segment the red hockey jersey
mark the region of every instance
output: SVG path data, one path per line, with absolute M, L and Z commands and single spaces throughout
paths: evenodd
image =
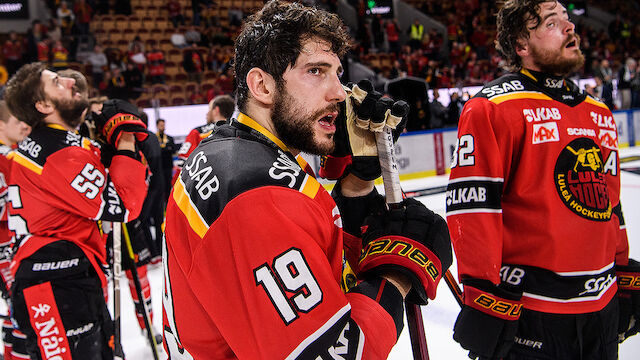
M 11 265 L 14 276 L 21 261 L 49 243 L 62 240 L 70 241 L 80 247 L 94 266 L 105 286 L 105 280 L 100 265 L 106 263 L 106 245 L 96 226 L 96 220 L 127 222 L 136 218 L 140 212 L 146 193 L 146 167 L 139 161 L 125 155 L 115 155 L 108 170 L 102 165 L 99 146 L 90 140 L 56 125 L 48 125 L 34 131 L 20 143 L 17 150 L 7 156 L 12 162 L 8 195 L 10 207 L 9 226 L 14 232 L 19 246 Z
M 520 73 L 504 76 L 487 85 L 467 103 L 462 111 L 446 199 L 448 223 L 458 263 L 459 276 L 486 279 L 496 284 L 505 281 L 523 288 L 523 307 L 535 310 L 554 313 L 582 313 L 601 310 L 617 292 L 615 277 L 615 264 L 626 264 L 628 260 L 628 244 L 619 200 L 620 180 L 617 129 L 612 114 L 604 103 L 582 93 L 569 81 L 524 70 Z
M 385 359 L 398 337 L 394 320 L 402 323 L 402 297 L 395 308 L 401 312 L 391 315 L 383 301 L 353 292 L 343 293 L 340 284 L 343 267 L 343 234 L 340 213 L 332 197 L 313 177 L 307 174 L 282 142 L 247 116 L 240 114 L 238 121 L 221 127 L 189 157 L 174 188 L 168 204 L 163 259 L 165 281 L 163 311 L 165 346 L 171 359 L 361 359 Z
M 204 138 L 208 137 L 212 132 L 215 126 L 215 123 L 209 123 L 195 128 L 190 131 L 178 152 L 178 157 L 183 160 L 186 160 L 188 157 Z
M 10 147 L 0 142 L 0 275 L 9 289 L 13 278 L 9 268 L 12 252 L 11 244 L 12 242 L 12 235 L 8 227 L 8 213 L 7 209 L 8 193 L 8 185 L 7 185 L 9 174 L 10 162 L 6 157 L 11 149 Z

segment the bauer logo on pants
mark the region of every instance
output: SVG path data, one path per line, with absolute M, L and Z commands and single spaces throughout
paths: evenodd
M 554 173 L 557 192 L 563 202 L 572 212 L 586 219 L 597 221 L 607 221 L 611 218 L 612 208 L 608 193 L 601 150 L 593 140 L 588 138 L 579 138 L 574 140 L 562 150 L 557 160 Z

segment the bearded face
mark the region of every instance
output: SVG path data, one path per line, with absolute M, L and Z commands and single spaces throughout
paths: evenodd
M 75 98 L 76 97 L 69 99 L 60 99 L 50 98 L 50 100 L 53 104 L 63 120 L 68 126 L 74 129 L 78 127 L 82 123 L 83 119 L 83 111 L 89 107 L 89 102 L 85 97 Z
M 333 152 L 335 145 L 333 135 L 323 134 L 317 132 L 315 126 L 317 119 L 321 117 L 328 112 L 338 111 L 338 104 L 333 104 L 321 109 L 306 109 L 298 103 L 294 97 L 286 90 L 284 84 L 277 83 L 277 94 L 275 98 L 271 117 L 279 138 L 290 147 L 310 154 L 321 155 L 325 155 Z
M 562 76 L 566 76 L 579 69 L 584 65 L 585 59 L 579 48 L 580 38 L 577 34 L 570 34 L 561 48 L 542 48 L 535 45 L 535 43 L 531 43 L 531 51 L 533 63 L 543 72 Z M 571 45 L 573 45 L 571 49 L 566 48 Z

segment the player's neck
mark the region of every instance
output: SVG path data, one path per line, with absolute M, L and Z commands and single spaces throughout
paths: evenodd
M 68 124 L 56 113 L 57 114 L 52 114 L 48 116 L 44 119 L 45 124 L 51 124 L 58 125 L 65 129 L 65 130 L 73 132 L 77 129 L 73 128 Z
M 5 145 L 11 147 L 13 147 L 16 143 L 12 141 L 8 138 L 4 132 L 0 132 L 0 145 Z

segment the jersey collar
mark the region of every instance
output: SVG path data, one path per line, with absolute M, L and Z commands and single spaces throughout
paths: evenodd
M 240 123 L 253 129 L 257 131 L 277 145 L 281 149 L 286 152 L 290 152 L 287 146 L 278 138 L 261 125 L 251 118 L 243 113 L 239 113 L 237 120 Z
M 552 91 L 564 90 L 569 91 L 571 90 L 566 81 L 563 77 L 544 73 L 524 68 L 522 68 L 520 72 L 534 81 L 540 86 L 541 86 Z

